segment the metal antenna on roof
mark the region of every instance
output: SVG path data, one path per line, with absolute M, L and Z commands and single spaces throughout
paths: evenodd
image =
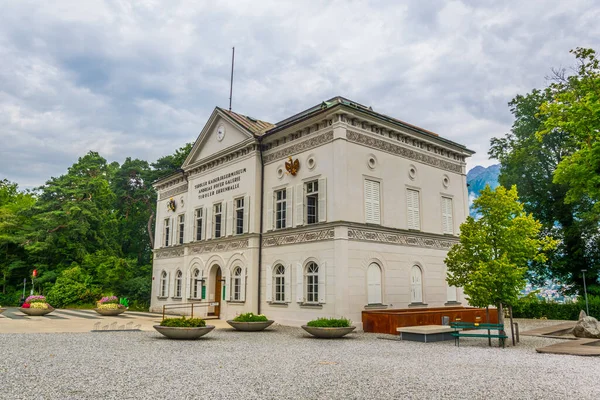
M 229 111 L 231 111 L 232 101 L 232 87 L 233 83 L 234 65 L 235 47 L 233 47 L 232 50 L 232 62 L 231 73 L 230 88 L 229 107 Z

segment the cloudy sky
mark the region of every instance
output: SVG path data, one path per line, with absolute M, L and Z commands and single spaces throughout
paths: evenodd
M 571 67 L 575 62 L 568 50 L 579 46 L 600 49 L 600 6 L 595 0 L 547 1 L 426 1 L 283 1 L 279 0 L 223 1 L 94 0 L 52 1 L 0 0 L 0 179 L 6 178 L 26 188 L 42 185 L 49 177 L 64 174 L 69 166 L 91 149 L 112 161 L 122 162 L 127 156 L 152 161 L 195 139 L 215 106 L 228 107 L 231 47 L 236 46 L 236 61 L 233 110 L 273 123 L 338 94 L 387 114 L 438 133 L 478 152 L 469 162 L 469 167 L 494 163 L 486 158 L 490 138 L 507 133 L 513 121 L 506 104 L 515 96 L 546 85 L 552 67 Z

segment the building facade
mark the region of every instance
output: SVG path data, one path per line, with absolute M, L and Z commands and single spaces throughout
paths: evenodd
M 379 113 L 342 97 L 336 97 L 280 122 L 272 124 L 219 108 L 215 109 L 198 138 L 180 172 L 154 183 L 158 196 L 151 310 L 160 312 L 164 304 L 204 304 L 195 308 L 194 315 L 213 315 L 229 319 L 243 312 L 260 312 L 282 324 L 299 325 L 318 317 L 349 317 L 361 328 L 361 311 L 376 308 L 437 307 L 465 302 L 460 289 L 447 286 L 444 260 L 449 249 L 457 240 L 459 226 L 469 213 L 465 161 L 473 152 L 436 134 Z

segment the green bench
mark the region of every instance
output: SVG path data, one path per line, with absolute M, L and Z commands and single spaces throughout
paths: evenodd
M 461 322 L 450 322 L 450 326 L 456 330 L 450 334 L 455 337 L 455 345 L 460 346 L 460 337 L 473 337 L 496 338 L 500 339 L 500 342 L 503 348 L 505 347 L 505 342 L 508 337 L 504 332 L 504 325 L 502 324 L 481 323 Z M 485 333 L 469 333 L 464 331 L 467 330 L 491 330 L 498 331 L 498 333 L 493 333 L 489 332 Z

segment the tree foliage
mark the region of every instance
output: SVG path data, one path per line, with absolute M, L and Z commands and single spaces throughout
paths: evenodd
M 517 190 L 514 186 L 508 190 L 501 186 L 494 190 L 487 186 L 474 202 L 474 208 L 481 217 L 476 220 L 469 216 L 461 226 L 460 241 L 450 249 L 445 261 L 448 269 L 447 278 L 448 285 L 462 287 L 471 305 L 481 307 L 492 305 L 512 304 L 517 300 L 519 292 L 525 285 L 525 274 L 529 263 L 533 261 L 543 262 L 545 258 L 544 252 L 556 246 L 556 242 L 548 237 L 539 238 L 541 224 L 523 210 L 523 205 L 518 201 Z
M 16 304 L 21 294 L 23 278 L 29 278 L 33 269 L 37 269 L 39 274 L 35 282 L 35 291 L 47 294 L 50 302 L 56 306 L 91 303 L 101 294 L 113 294 L 127 297 L 139 307 L 148 307 L 150 297 L 152 252 L 152 219 L 155 213 L 156 194 L 151 184 L 159 178 L 178 172 L 193 144 L 189 144 L 151 164 L 143 160 L 127 158 L 121 166 L 117 162 L 109 163 L 96 152 L 89 152 L 69 168 L 66 174 L 50 179 L 33 193 L 19 191 L 17 184 L 0 180 L 0 282 L 3 286 L 0 301 L 6 304 Z

